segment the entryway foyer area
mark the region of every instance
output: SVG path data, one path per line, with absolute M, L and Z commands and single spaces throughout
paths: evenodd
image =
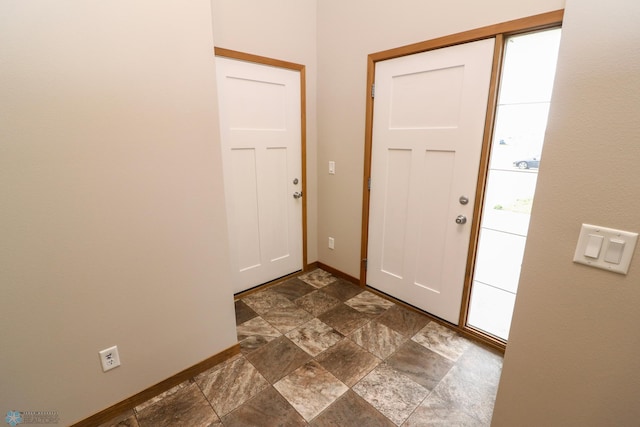
M 358 426 L 377 427 L 438 425 L 443 426 L 489 426 L 502 365 L 500 354 L 464 337 L 423 315 L 318 269 L 251 294 L 236 301 L 237 334 L 241 349 L 240 354 L 120 415 L 102 426 L 137 427 L 192 426 L 244 427 L 249 426 Z

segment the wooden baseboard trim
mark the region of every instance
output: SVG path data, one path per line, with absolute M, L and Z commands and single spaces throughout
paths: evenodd
M 320 262 L 317 262 L 317 267 L 330 273 L 335 276 L 343 279 L 359 286 L 360 286 L 360 280 L 341 271 Z
M 102 424 L 135 407 L 185 381 L 190 379 L 218 364 L 223 362 L 240 353 L 240 344 L 235 345 L 200 362 L 146 389 L 116 404 L 72 425 L 72 427 L 92 427 Z

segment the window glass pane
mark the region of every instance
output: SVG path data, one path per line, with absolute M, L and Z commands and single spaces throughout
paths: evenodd
M 506 41 L 506 45 L 499 98 L 482 215 L 468 318 L 468 325 L 505 340 L 508 338 L 514 302 L 517 291 L 521 265 L 534 196 L 538 169 L 540 165 L 560 38 L 560 28 L 510 37 Z

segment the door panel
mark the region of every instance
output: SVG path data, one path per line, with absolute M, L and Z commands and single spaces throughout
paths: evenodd
M 293 198 L 293 193 L 301 191 L 301 126 L 300 73 L 297 71 L 232 59 L 216 57 L 220 112 L 220 121 L 226 201 L 234 287 L 236 293 L 302 269 L 302 200 Z
M 367 284 L 453 323 L 458 324 L 472 217 L 493 57 L 494 40 L 490 39 L 378 62 L 376 66 L 376 94 L 374 106 Z M 458 224 L 454 221 L 459 214 L 468 217 L 467 224 Z M 464 195 L 470 200 L 467 205 L 460 204 L 459 197 Z

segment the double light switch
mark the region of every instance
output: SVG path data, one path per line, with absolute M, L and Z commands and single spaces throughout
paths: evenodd
M 635 247 L 638 235 L 637 233 L 613 229 L 586 224 L 583 224 L 574 256 L 574 262 L 585 264 L 590 266 L 607 270 L 623 274 L 627 274 L 629 266 Z

